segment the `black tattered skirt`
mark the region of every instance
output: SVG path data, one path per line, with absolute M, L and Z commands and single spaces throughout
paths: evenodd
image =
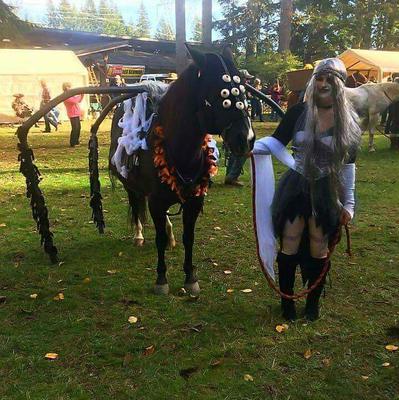
M 334 193 L 331 185 L 329 176 L 323 177 L 314 182 L 312 194 L 309 181 L 297 171 L 290 169 L 283 175 L 278 184 L 274 197 L 272 205 L 272 214 L 275 236 L 281 238 L 287 221 L 293 222 L 296 217 L 301 216 L 307 221 L 310 217 L 314 216 L 316 221 L 316 225 L 322 227 L 323 233 L 328 235 L 329 238 L 335 235 L 339 226 L 339 220 L 341 209 L 337 193 Z

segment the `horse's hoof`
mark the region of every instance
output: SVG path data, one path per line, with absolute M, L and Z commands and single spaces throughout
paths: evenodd
M 169 287 L 168 283 L 164 284 L 156 284 L 154 287 L 154 293 L 158 295 L 165 295 L 169 294 Z
M 184 288 L 187 292 L 193 296 L 198 296 L 200 293 L 200 287 L 198 281 L 197 282 L 191 283 L 186 283 L 184 284 Z
M 134 245 L 138 247 L 143 247 L 144 243 L 144 239 L 139 239 L 135 238 L 134 241 Z

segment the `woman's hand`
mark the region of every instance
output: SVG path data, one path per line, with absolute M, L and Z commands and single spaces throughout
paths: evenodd
M 347 210 L 343 208 L 341 212 L 340 219 L 340 224 L 342 225 L 346 225 L 350 222 L 352 218 L 350 214 Z

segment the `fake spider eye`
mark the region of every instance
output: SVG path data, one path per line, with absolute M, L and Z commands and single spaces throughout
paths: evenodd
M 230 93 L 228 89 L 222 89 L 220 94 L 221 94 L 222 97 L 225 98 L 229 97 Z
M 240 110 L 243 110 L 244 108 L 245 107 L 243 102 L 240 101 L 236 103 L 236 108 Z
M 229 99 L 225 99 L 222 104 L 225 109 L 230 108 L 231 104 L 231 101 Z
M 245 93 L 245 89 L 244 85 L 240 85 L 239 88 L 242 93 Z
M 239 76 L 233 76 L 233 79 L 235 83 L 240 83 L 241 81 Z
M 241 93 L 240 92 L 239 89 L 234 87 L 231 91 L 232 95 L 237 96 Z
M 225 74 L 225 75 L 222 76 L 223 81 L 227 83 L 231 82 L 231 78 L 230 75 Z

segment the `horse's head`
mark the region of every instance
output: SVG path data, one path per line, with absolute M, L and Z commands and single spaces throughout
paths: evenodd
M 198 68 L 198 77 L 199 83 L 197 97 L 197 103 L 198 115 L 203 133 L 217 134 L 221 135 L 231 151 L 237 155 L 242 155 L 252 150 L 255 138 L 248 110 L 248 105 L 245 93 L 244 81 L 235 65 L 230 48 L 225 48 L 221 54 L 208 52 L 203 52 L 191 46 L 187 46 L 191 56 L 195 64 Z

